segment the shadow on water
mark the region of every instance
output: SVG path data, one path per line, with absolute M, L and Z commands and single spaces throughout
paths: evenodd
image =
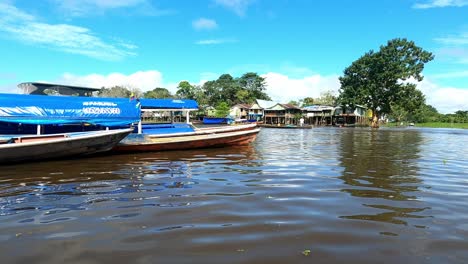
M 418 175 L 419 169 L 417 161 L 419 156 L 422 137 L 419 131 L 402 131 L 376 130 L 372 131 L 355 129 L 341 133 L 341 142 L 340 147 L 341 155 L 340 164 L 345 169 L 341 178 L 348 187 L 341 190 L 355 197 L 361 198 L 362 206 L 375 209 L 376 213 L 341 216 L 341 218 L 384 222 L 389 223 L 407 225 L 408 219 L 427 217 L 416 214 L 431 208 L 419 207 L 417 194 L 422 181 Z
M 199 182 L 201 177 L 211 169 L 217 171 L 221 170 L 239 173 L 246 172 L 255 172 L 256 162 L 250 162 L 257 159 L 255 149 L 251 146 L 226 148 L 222 153 L 211 149 L 205 149 L 186 151 L 178 151 L 102 156 L 87 158 L 19 164 L 8 166 L 2 166 L 0 173 L 0 216 L 10 215 L 30 211 L 56 211 L 61 212 L 73 210 L 85 210 L 93 204 L 112 201 L 119 202 L 138 201 L 155 198 L 153 194 L 167 198 L 174 194 L 164 192 L 174 189 L 194 188 Z M 176 204 L 163 202 L 152 206 L 179 206 Z M 74 197 L 83 197 L 76 200 L 70 199 Z M 150 204 L 142 204 L 142 207 Z

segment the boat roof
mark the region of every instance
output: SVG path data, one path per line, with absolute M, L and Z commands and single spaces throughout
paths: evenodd
M 138 122 L 140 119 L 140 109 L 137 100 L 131 100 L 124 98 L 81 97 L 77 96 L 50 96 L 36 95 L 14 94 L 0 94 L 0 122 L 43 125 L 48 124 L 82 124 L 82 123 L 106 126 L 123 126 Z
M 100 90 L 100 88 L 83 87 L 77 86 L 58 84 L 49 83 L 35 82 L 24 82 L 26 83 L 21 83 L 17 85 L 23 92 L 23 94 L 42 95 L 48 95 L 45 90 L 51 90 L 55 91 L 58 95 L 70 95 L 87 96 L 91 96 L 93 92 L 96 92 Z
M 198 110 L 198 105 L 196 101 L 195 100 L 185 99 L 151 99 L 141 98 L 140 101 L 142 110 L 167 110 L 165 111 L 172 110 Z

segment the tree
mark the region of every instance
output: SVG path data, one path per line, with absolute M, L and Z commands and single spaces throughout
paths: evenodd
M 229 115 L 230 110 L 229 105 L 225 102 L 221 102 L 216 106 L 216 110 L 215 115 L 217 117 L 225 117 Z
M 299 102 L 298 102 L 294 100 L 291 100 L 287 103 L 290 105 L 299 106 Z
M 389 41 L 386 46 L 381 46 L 379 52 L 370 51 L 361 57 L 344 70 L 344 75 L 339 78 L 341 84 L 340 93 L 338 100 L 341 105 L 353 107 L 357 104 L 364 105 L 372 110 L 372 127 L 378 127 L 378 119 L 385 114 L 391 114 L 391 105 L 403 105 L 402 102 L 406 100 L 405 96 L 419 98 L 419 95 L 414 95 L 416 90 L 415 85 L 408 82 L 411 78 L 417 81 L 422 81 L 423 78 L 422 73 L 425 64 L 434 58 L 433 54 L 415 45 L 414 41 L 409 41 L 405 39 L 394 39 Z M 406 110 L 414 111 L 407 106 Z M 410 105 L 417 105 L 417 103 Z
M 412 121 L 419 123 L 431 122 L 442 121 L 442 115 L 438 113 L 437 109 L 430 105 L 423 104 L 421 107 L 409 115 L 409 119 Z
M 180 98 L 191 99 L 195 99 L 195 89 L 193 85 L 192 85 L 187 81 L 181 81 L 178 86 L 177 89 L 176 95 Z
M 99 90 L 98 95 L 100 97 L 104 97 L 123 98 L 129 98 L 132 94 L 132 92 L 127 88 L 123 86 L 113 86 L 115 87 L 107 88 L 103 87 Z
M 251 103 L 255 101 L 256 99 L 265 100 L 271 100 L 271 98 L 265 93 L 266 89 L 266 83 L 265 78 L 264 78 L 253 72 L 248 72 L 243 75 L 237 80 L 240 86 L 246 90 L 247 90 L 248 94 L 248 96 L 247 101 L 243 101 L 246 103 Z
M 309 106 L 314 104 L 315 102 L 314 103 L 314 98 L 310 97 L 305 97 L 307 98 L 302 99 L 302 106 Z
M 162 88 L 158 87 L 150 91 L 145 92 L 143 95 L 144 98 L 173 98 L 173 96 L 170 92 L 170 91 L 165 88 Z
M 327 105 L 332 106 L 336 105 L 336 102 L 337 98 L 335 92 L 331 91 L 333 90 L 327 90 L 329 91 L 321 92 L 321 93 L 319 98 L 314 99 L 315 104 L 323 105 Z

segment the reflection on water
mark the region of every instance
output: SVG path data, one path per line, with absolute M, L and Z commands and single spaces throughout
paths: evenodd
M 418 176 L 419 170 L 417 162 L 419 155 L 422 138 L 419 131 L 391 131 L 387 130 L 381 131 L 353 130 L 352 132 L 342 133 L 340 146 L 341 154 L 341 164 L 345 169 L 341 178 L 349 187 L 342 189 L 353 196 L 371 199 L 363 200 L 363 206 L 377 209 L 375 214 L 361 214 L 342 216 L 343 218 L 379 221 L 407 225 L 406 219 L 426 217 L 424 215 L 418 214 L 428 208 L 417 202 L 417 198 L 414 194 L 419 190 L 422 180 Z M 390 201 L 400 201 L 394 204 Z M 374 198 L 383 198 L 378 200 Z
M 468 143 L 468 130 L 402 129 L 317 128 L 308 130 L 262 129 L 253 145 L 245 147 L 104 156 L 81 159 L 3 166 L 0 171 L 0 253 L 4 263 L 312 263 L 468 263 L 468 193 L 468 155 L 465 147 Z M 308 257 L 302 253 L 310 249 Z

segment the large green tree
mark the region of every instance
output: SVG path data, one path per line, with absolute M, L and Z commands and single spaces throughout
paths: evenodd
M 180 98 L 189 99 L 195 99 L 195 93 L 196 95 L 195 87 L 192 85 L 187 81 L 181 81 L 178 86 L 177 89 L 176 95 Z
M 372 110 L 372 127 L 378 127 L 378 119 L 383 115 L 390 114 L 392 105 L 396 105 L 405 106 L 405 110 L 410 111 L 417 109 L 409 109 L 422 103 L 412 101 L 408 104 L 409 98 L 415 98 L 415 100 L 420 100 L 422 94 L 418 94 L 414 84 L 407 82 L 413 79 L 421 82 L 423 78 L 422 73 L 425 64 L 434 58 L 433 54 L 415 45 L 413 41 L 397 38 L 389 41 L 376 52 L 372 50 L 368 52 L 357 60 L 344 70 L 344 75 L 339 78 L 341 85 L 338 101 L 343 106 L 353 107 L 358 104 L 363 105 Z
M 331 90 L 326 91 L 322 92 L 321 91 L 320 97 L 314 99 L 314 103 L 316 104 L 323 105 L 335 106 L 336 104 L 337 97 L 335 92 Z
M 129 89 L 123 86 L 115 86 L 108 88 L 102 87 L 98 92 L 98 96 L 100 97 L 104 97 L 123 98 L 128 98 L 132 95 L 132 91 Z
M 159 87 L 156 88 L 150 91 L 145 92 L 143 95 L 144 98 L 173 98 L 173 96 L 168 89 Z
M 265 78 L 264 78 L 253 72 L 249 72 L 242 75 L 237 81 L 242 88 L 247 91 L 247 95 L 244 102 L 247 103 L 253 103 L 256 99 L 267 100 L 272 100 L 266 93 L 266 87 L 267 87 Z

